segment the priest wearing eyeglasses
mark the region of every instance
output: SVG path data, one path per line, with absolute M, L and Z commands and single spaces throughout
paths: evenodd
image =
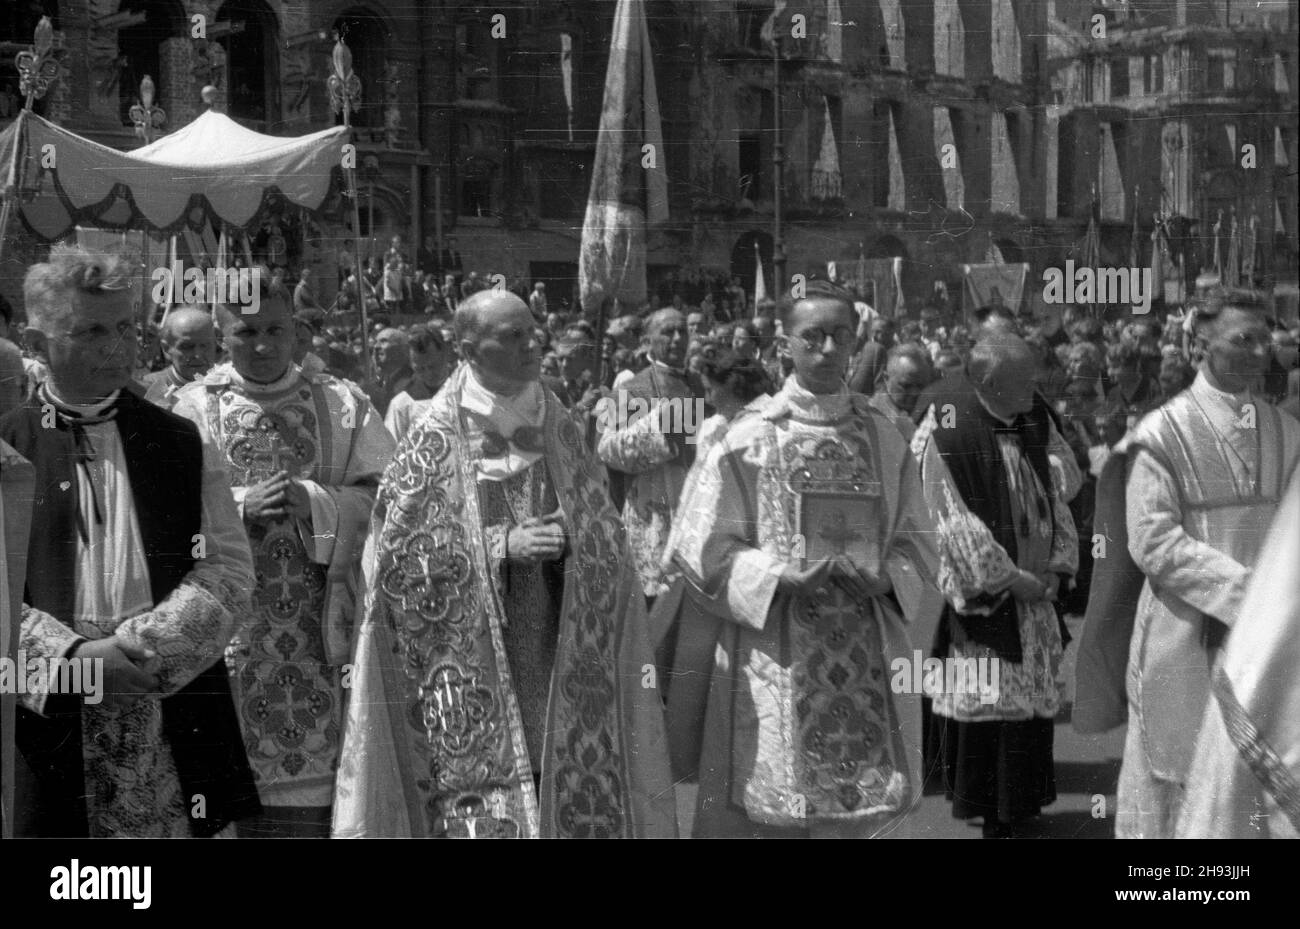
M 1227 291 L 1202 298 L 1189 319 L 1200 368 L 1193 385 L 1141 420 L 1116 448 L 1117 454 L 1102 475 L 1097 498 L 1119 501 L 1128 547 L 1097 564 L 1080 662 L 1084 662 L 1100 620 L 1120 616 L 1131 621 L 1132 635 L 1114 639 L 1109 667 L 1127 668 L 1123 681 L 1110 681 L 1109 696 L 1113 703 L 1117 684 L 1126 691 L 1128 728 L 1117 794 L 1117 838 L 1168 838 L 1174 835 L 1198 733 L 1211 691 L 1212 674 L 1225 641 L 1241 620 L 1248 587 L 1271 518 L 1300 460 L 1300 424 L 1271 406 L 1257 392 L 1271 355 L 1265 307 L 1250 293 Z M 1102 586 L 1102 580 L 1126 567 L 1141 572 L 1127 589 Z M 1096 677 L 1080 681 L 1080 702 L 1096 691 Z M 1106 723 L 1123 722 L 1122 712 Z
M 644 597 L 628 552 L 623 527 L 607 495 L 605 471 L 591 454 L 579 423 L 540 382 L 540 354 L 528 305 L 511 293 L 488 290 L 468 296 L 456 310 L 455 329 L 464 363 L 409 432 L 384 477 L 374 515 L 366 567 L 370 590 L 359 636 L 335 803 L 334 836 L 467 837 L 672 836 L 676 828 L 660 697 L 647 635 Z
M 23 286 L 29 333 L 50 375 L 34 399 L 0 419 L 0 436 L 34 465 L 37 488 L 26 564 L 19 648 L 48 671 L 22 699 L 17 718 L 16 834 L 33 836 L 150 837 L 208 836 L 233 833 L 232 823 L 259 811 L 222 656 L 240 617 L 247 612 L 254 568 L 229 489 L 229 477 L 218 450 L 203 445 L 195 425 L 143 400 L 127 389 L 134 367 L 136 324 L 128 290 L 132 270 L 120 258 L 75 247 L 54 246 L 47 261 L 31 266 Z M 102 693 L 61 693 L 48 661 L 78 659 L 102 663 Z
M 738 419 L 708 453 L 672 558 L 694 589 L 698 606 L 722 620 L 708 697 L 700 755 L 700 786 L 694 832 L 697 837 L 880 837 L 901 835 L 921 793 L 919 693 L 891 686 L 895 661 L 912 655 L 905 624 L 938 600 L 932 582 L 937 560 L 915 460 L 897 428 L 862 395 L 850 392 L 843 381 L 855 337 L 856 315 L 851 297 L 834 285 L 814 281 L 805 297 L 783 307 L 782 320 L 795 372 L 762 408 Z

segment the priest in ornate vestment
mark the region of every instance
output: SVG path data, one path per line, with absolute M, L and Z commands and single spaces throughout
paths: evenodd
M 700 592 L 695 602 L 724 620 L 711 678 L 699 760 L 700 789 L 694 832 L 697 837 L 898 836 L 921 794 L 919 693 L 913 688 L 892 692 L 894 660 L 913 660 L 905 623 L 936 599 L 932 583 L 937 561 L 915 461 L 897 429 L 861 395 L 848 392 L 843 377 L 854 340 L 856 317 L 851 297 L 832 285 L 816 282 L 782 316 L 795 372 L 763 407 L 739 418 L 709 452 L 674 552 L 675 562 Z
M 650 638 L 663 673 L 659 681 L 665 693 L 670 755 L 674 779 L 697 780 L 703 722 L 716 644 L 723 620 L 697 604 L 698 590 L 676 565 L 674 557 L 679 541 L 686 537 L 687 526 L 680 520 L 669 535 L 660 564 L 667 593 L 657 598 L 649 614 Z M 704 352 L 700 374 L 706 401 L 716 412 L 701 424 L 698 435 L 696 462 L 686 479 L 677 509 L 686 516 L 700 509 L 700 480 L 709 451 L 726 433 L 733 420 L 752 414 L 770 399 L 771 384 L 760 360 L 728 350 Z M 654 424 L 646 422 L 638 426 L 652 430 Z
M 948 602 L 937 631 L 932 654 L 954 668 L 987 666 L 989 674 L 954 676 L 934 698 L 927 745 L 927 770 L 939 772 L 955 818 L 982 817 L 984 837 L 1018 836 L 1056 795 L 1052 751 L 1055 718 L 1063 696 L 1064 627 L 1052 602 L 1077 569 L 1078 538 L 1049 452 L 1061 443 L 1052 421 L 1034 395 L 1037 361 L 1024 341 L 1011 334 L 994 333 L 983 336 L 973 349 L 965 372 L 973 392 L 953 399 L 950 410 L 931 406 L 911 442 L 920 459 L 925 493 L 937 527 L 940 556 L 938 586 Z
M 343 718 L 343 666 L 351 660 L 352 628 L 359 591 L 359 559 L 377 484 L 395 446 L 376 411 L 355 386 L 323 373 L 307 374 L 291 361 L 295 333 L 287 290 L 273 284 L 265 290 L 255 313 L 238 306 L 218 306 L 217 315 L 231 359 L 182 391 L 174 410 L 198 424 L 205 441 L 224 455 L 258 574 L 251 613 L 237 632 L 228 659 L 245 743 L 265 813 L 255 821 L 240 825 L 241 836 L 325 836 L 328 832 Z
M 481 291 L 461 302 L 454 321 L 464 363 L 409 432 L 384 477 L 368 543 L 366 610 L 360 627 L 335 805 L 335 836 L 520 837 L 672 836 L 676 833 L 674 797 L 668 774 L 662 705 L 646 629 L 644 598 L 618 516 L 607 495 L 605 474 L 564 405 L 539 384 L 540 361 L 532 317 L 523 301 L 507 292 Z
M 647 325 L 650 364 L 615 393 L 614 408 L 635 408 L 641 402 L 664 415 L 630 416 L 605 428 L 597 441 L 597 450 L 603 462 L 621 475 L 626 490 L 623 514 L 630 547 L 647 599 L 665 592 L 659 576 L 660 563 L 687 474 L 695 460 L 697 432 L 704 419 L 703 389 L 694 375 L 685 369 L 688 340 L 684 314 L 673 308 L 664 308 L 651 315 Z M 645 429 L 647 421 L 659 428 Z
M 120 258 L 57 245 L 46 262 L 31 266 L 23 287 L 31 337 L 50 374 L 34 399 L 0 419 L 0 436 L 34 466 L 36 494 L 27 553 L 19 649 L 45 667 L 37 688 L 23 695 L 15 729 L 18 745 L 15 832 L 19 836 L 172 837 L 230 834 L 232 823 L 259 810 L 241 740 L 222 654 L 248 604 L 252 565 L 219 454 L 203 446 L 194 425 L 142 400 L 126 389 L 134 366 L 136 325 L 129 295 L 130 268 Z M 49 661 L 64 659 L 102 660 L 101 694 L 59 692 Z
M 1145 417 L 1117 448 L 1126 456 L 1128 551 L 1144 578 L 1129 648 L 1127 679 L 1128 729 L 1118 789 L 1117 836 L 1124 838 L 1170 838 L 1174 833 L 1196 738 L 1211 691 L 1212 671 L 1225 639 L 1240 621 L 1247 585 L 1271 518 L 1300 459 L 1300 425 L 1252 392 L 1269 365 L 1270 337 L 1262 306 L 1250 297 L 1230 292 L 1210 297 L 1193 310 L 1192 326 L 1201 368 L 1191 387 Z M 1124 611 L 1126 604 L 1115 603 L 1111 612 Z

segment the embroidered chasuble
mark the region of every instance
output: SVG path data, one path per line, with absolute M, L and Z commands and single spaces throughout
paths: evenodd
M 698 593 L 697 604 L 725 621 L 715 654 L 699 758 L 700 788 L 695 830 L 696 836 L 900 835 L 905 817 L 919 799 L 920 724 L 918 695 L 891 692 L 892 660 L 913 658 L 905 623 L 936 598 L 929 580 L 937 562 L 914 459 L 897 429 L 859 394 L 812 395 L 792 377 L 761 410 L 740 417 L 708 454 L 673 556 Z M 778 591 L 777 578 L 785 564 L 801 562 L 813 531 L 823 534 L 829 544 L 853 544 L 850 556 L 872 575 L 890 577 L 893 593 L 865 600 L 837 580 L 805 597 Z M 846 495 L 811 522 L 800 525 L 800 509 L 826 493 Z M 835 514 L 843 509 L 865 516 L 836 531 Z
M 311 520 L 243 521 L 257 570 L 252 609 L 237 631 L 227 656 L 235 701 L 262 804 L 266 806 L 327 807 L 331 802 L 340 741 L 344 694 L 340 669 L 350 658 L 352 624 L 359 579 L 356 568 L 378 479 L 394 445 L 377 414 L 358 390 L 326 374 L 305 375 L 295 365 L 276 383 L 262 385 L 244 380 L 228 363 L 181 391 L 175 411 L 199 423 L 206 439 L 221 450 L 229 468 L 234 496 L 241 510 L 247 488 L 285 470 L 303 483 L 311 502 Z
M 609 501 L 604 470 L 584 442 L 581 427 L 554 395 L 534 383 L 513 399 L 488 393 L 467 365 L 459 368 L 403 442 L 383 478 L 366 555 L 367 597 L 359 636 L 334 808 L 334 836 L 547 837 L 675 836 L 675 805 L 667 768 L 662 706 L 647 638 L 644 599 L 617 514 Z M 506 560 L 509 526 L 559 510 L 569 543 L 561 561 L 521 565 Z
M 504 649 L 512 676 L 530 761 L 534 770 L 539 770 L 544 738 L 546 710 L 559 635 L 559 616 L 563 592 L 564 561 L 521 564 L 503 561 L 501 592 L 505 621 L 502 631 Z M 501 481 L 479 480 L 478 489 L 484 522 L 496 535 L 529 518 L 539 517 L 555 511 L 559 503 L 544 460 L 539 460 Z

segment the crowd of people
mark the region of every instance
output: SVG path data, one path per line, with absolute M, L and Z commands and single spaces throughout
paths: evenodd
M 1019 836 L 1056 797 L 1052 726 L 1065 707 L 1066 615 L 1129 610 L 1141 648 L 1124 649 L 1128 729 L 1116 830 L 1123 837 L 1178 833 L 1201 726 L 1221 697 L 1214 661 L 1251 619 L 1241 613 L 1269 519 L 1300 461 L 1300 333 L 1275 322 L 1251 293 L 1208 293 L 1175 315 L 1104 321 L 1082 311 L 1051 322 L 992 305 L 958 321 L 935 305 L 910 320 L 883 317 L 842 285 L 814 279 L 800 297 L 747 305 L 742 294 L 619 316 L 601 326 L 532 290 L 412 270 L 398 244 L 362 271 L 371 327 L 365 341 L 347 305 L 356 266 L 341 267 L 341 303 L 329 309 L 267 274 L 255 305 L 173 306 L 154 331 L 139 332 L 120 258 L 62 246 L 26 274 L 22 324 L 6 304 L 0 342 L 0 438 L 37 468 L 19 646 L 29 658 L 102 660 L 105 698 L 94 705 L 46 680 L 20 700 L 17 833 L 30 835 L 463 836 L 670 836 L 679 833 L 672 783 L 698 782 L 694 836 L 903 836 L 924 793 L 939 792 L 989 837 Z M 1285 796 L 1273 806 L 1232 809 L 1185 829 L 1294 833 Z M 995 667 L 996 682 L 958 675 L 937 688 L 893 683 L 916 646 L 953 667 Z M 1125 558 L 1094 559 L 1096 531 L 1120 527 Z M 912 643 L 908 629 L 937 617 L 935 641 Z M 1115 598 L 1124 565 L 1137 581 L 1126 603 Z

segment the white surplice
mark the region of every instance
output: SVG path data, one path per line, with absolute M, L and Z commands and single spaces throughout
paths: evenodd
M 239 616 L 245 612 L 253 582 L 252 560 L 229 493 L 229 479 L 217 450 L 204 444 L 200 533 L 207 550 L 175 590 L 154 607 L 122 441 L 115 420 L 83 427 L 96 455 L 86 468 L 77 468 L 78 495 L 87 537 L 77 544 L 75 618 L 71 628 L 43 612 L 25 606 L 20 644 L 30 658 L 62 658 L 80 638 L 95 640 L 115 635 L 131 645 L 157 653 L 147 669 L 159 676 L 163 696 L 177 692 L 221 657 Z M 88 822 L 91 836 L 177 837 L 190 835 L 190 800 L 182 795 L 180 781 L 163 731 L 161 697 L 146 696 L 127 709 L 85 703 L 82 710 L 82 736 Z M 37 714 L 44 710 L 48 687 L 45 692 L 25 695 L 23 705 Z M 96 407 L 68 407 L 85 415 L 97 413 L 113 400 Z

